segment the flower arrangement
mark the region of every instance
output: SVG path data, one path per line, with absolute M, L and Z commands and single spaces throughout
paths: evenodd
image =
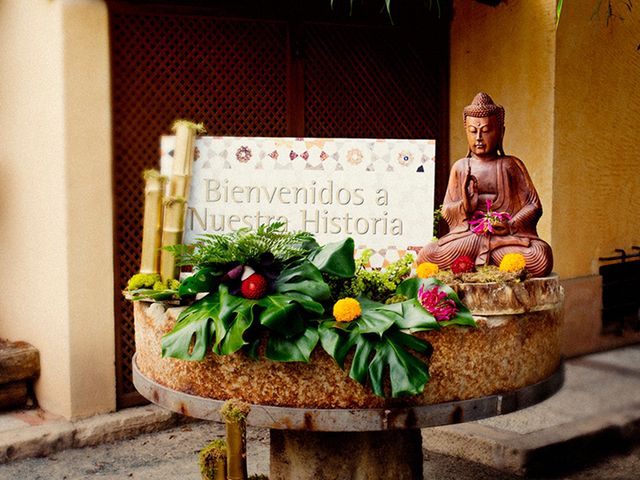
M 476 326 L 473 317 L 451 288 L 432 278 L 410 277 L 412 257 L 403 258 L 383 271 L 364 268 L 368 257 L 354 260 L 354 242 L 351 238 L 321 246 L 306 232 L 288 233 L 283 230 L 283 224 L 274 223 L 254 231 L 243 229 L 227 234 L 202 236 L 194 245 L 179 245 L 167 248 L 176 256 L 179 265 L 190 265 L 194 272 L 176 288 L 160 292 L 189 305 L 179 316 L 173 330 L 162 337 L 162 356 L 187 360 L 202 361 L 208 353 L 225 355 L 242 352 L 253 358 L 264 356 L 272 361 L 291 362 L 308 362 L 314 349 L 322 347 L 356 381 L 371 388 L 376 395 L 396 397 L 419 394 L 429 380 L 428 364 L 412 352 L 428 354 L 432 351 L 431 344 L 411 333 L 443 328 L 451 325 Z M 132 299 L 142 299 L 146 293 L 157 297 L 159 292 L 146 288 L 127 292 Z M 347 355 L 353 351 L 350 365 L 346 366 Z M 389 392 L 385 387 L 386 376 L 389 380 Z
M 430 277 L 445 284 L 454 286 L 461 283 L 492 283 L 519 282 L 525 280 L 528 274 L 524 257 L 518 253 L 509 253 L 504 256 L 499 266 L 495 265 L 476 265 L 475 259 L 465 255 L 455 258 L 448 267 L 440 269 Z
M 488 198 L 486 201 L 486 212 L 479 210 L 475 212 L 472 218 L 469 222 L 473 232 L 478 235 L 489 235 L 495 232 L 495 226 L 501 223 L 511 220 L 511 215 L 506 212 L 496 212 L 492 210 L 492 202 Z

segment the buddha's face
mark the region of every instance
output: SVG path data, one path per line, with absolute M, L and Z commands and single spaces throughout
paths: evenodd
M 470 151 L 476 156 L 481 157 L 492 155 L 496 153 L 499 144 L 503 133 L 496 116 L 482 117 L 473 117 L 467 116 L 465 124 L 467 139 Z

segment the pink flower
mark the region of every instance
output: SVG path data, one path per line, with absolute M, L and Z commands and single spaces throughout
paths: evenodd
M 417 297 L 419 302 L 428 312 L 434 316 L 435 320 L 439 322 L 443 321 L 447 321 L 451 319 L 457 314 L 458 310 L 457 306 L 453 300 L 447 297 L 446 293 L 439 290 L 437 286 L 435 286 L 427 290 L 424 285 L 421 285 L 418 291 Z
M 479 210 L 475 212 L 469 224 L 472 228 L 473 232 L 478 235 L 489 235 L 494 233 L 494 225 L 513 219 L 510 214 L 506 212 L 495 212 L 491 210 L 492 204 L 491 200 L 486 200 L 486 212 Z

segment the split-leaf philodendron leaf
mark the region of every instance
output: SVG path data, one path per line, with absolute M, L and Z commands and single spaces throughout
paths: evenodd
M 414 336 L 410 332 L 434 330 L 450 325 L 475 325 L 473 317 L 451 288 L 432 279 L 410 278 L 401 283 L 395 292 L 406 301 L 387 305 L 362 296 L 357 298 L 362 313 L 351 322 L 339 322 L 331 318 L 331 290 L 325 278 L 349 279 L 355 275 L 354 242 L 350 239 L 319 247 L 312 244 L 306 257 L 292 257 L 272 279 L 267 294 L 260 299 L 250 299 L 234 294 L 238 288 L 226 285 L 225 272 L 238 263 L 223 265 L 195 265 L 195 274 L 184 281 L 177 293 L 184 298 L 206 293 L 180 314 L 173 330 L 162 338 L 162 356 L 190 360 L 203 360 L 208 353 L 226 355 L 242 350 L 257 359 L 262 339 L 266 338 L 265 357 L 282 362 L 308 362 L 318 342 L 342 369 L 348 368 L 350 377 L 364 385 L 368 385 L 376 395 L 396 397 L 421 393 L 429 377 L 427 360 L 431 352 L 431 344 Z M 421 287 L 439 289 L 457 304 L 456 316 L 445 322 L 438 322 L 419 302 L 416 295 Z

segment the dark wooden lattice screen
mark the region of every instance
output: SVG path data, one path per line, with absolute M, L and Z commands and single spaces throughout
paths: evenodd
M 312 24 L 305 27 L 305 102 L 304 107 L 305 135 L 311 137 L 332 137 L 338 130 L 341 137 L 370 138 L 437 138 L 441 109 L 439 65 L 417 50 L 417 46 L 407 41 L 406 35 L 399 35 L 395 29 L 387 27 L 355 27 L 319 24 Z
M 117 395 L 119 408 L 143 402 L 132 384 L 131 358 L 134 352 L 132 306 L 122 299 L 120 292 L 127 280 L 138 269 L 142 226 L 143 192 L 142 171 L 158 166 L 160 135 L 169 134 L 172 122 L 179 117 L 205 123 L 210 135 L 412 138 L 437 138 L 439 142 L 438 156 L 446 158 L 445 126 L 440 117 L 448 101 L 442 81 L 442 73 L 446 67 L 438 56 L 413 45 L 401 31 L 387 26 L 351 27 L 293 20 L 233 18 L 210 12 L 176 7 L 161 9 L 114 1 L 109 3 L 112 83 L 114 168 L 114 221 Z

